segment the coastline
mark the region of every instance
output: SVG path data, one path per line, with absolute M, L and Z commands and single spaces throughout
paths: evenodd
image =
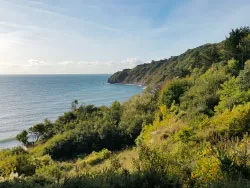
M 135 86 L 142 87 L 143 91 L 144 90 L 149 86 L 145 85 L 144 85 L 140 83 L 115 83 L 105 82 L 108 84 L 118 85 L 122 85 Z
M 134 89 L 123 87 L 123 89 L 119 87 L 113 87 L 113 92 L 110 93 L 109 88 L 111 88 L 110 86 L 103 89 L 108 88 L 106 92 L 106 97 L 105 102 L 102 102 L 104 100 L 102 95 L 99 100 L 103 103 L 98 104 L 101 105 L 108 105 L 112 102 L 116 100 L 118 100 L 121 102 L 128 99 L 136 94 L 138 94 L 132 90 L 139 91 L 137 92 L 140 93 L 145 89 L 143 85 L 137 84 L 121 84 L 117 83 L 120 85 L 130 86 L 133 88 L 132 86 L 136 86 L 139 88 L 134 87 Z M 15 147 L 21 145 L 16 139 L 15 135 L 6 135 L 10 133 L 8 133 L 1 138 L 0 139 L 0 150 Z M 103 86 L 100 85 L 105 84 L 112 85 L 106 81 L 107 77 L 106 79 L 97 83 L 97 87 L 94 91 L 100 90 Z M 99 105 L 95 103 L 97 101 L 96 98 L 94 103 L 93 104 L 93 99 L 87 100 L 90 98 L 84 98 L 87 102 L 87 104 L 90 104 Z M 127 91 L 125 95 L 120 97 L 116 97 L 117 99 L 111 96 L 119 96 L 119 93 L 123 91 Z M 78 92 L 79 93 L 75 93 L 78 95 L 80 101 L 84 101 L 83 100 L 82 98 L 83 94 Z M 67 105 L 63 97 L 62 100 L 63 101 L 61 106 L 65 106 Z M 38 113 L 38 115 L 35 119 L 42 119 L 40 121 L 48 116 L 40 118 Z M 86 97 L 91 97 L 87 91 L 86 93 Z M 59 117 L 61 114 L 65 112 L 66 111 L 64 111 L 59 114 L 55 117 Z M 30 126 L 40 122 L 36 121 L 38 122 L 33 122 Z M 127 95 L 132 91 L 132 95 Z M 8 127 L 8 123 L 4 126 Z M 43 113 L 47 113 L 47 110 L 46 112 L 42 111 Z M 19 127 L 18 123 L 16 126 Z M 108 104 L 102 104 L 104 103 L 108 103 Z M 74 91 L 74 88 L 71 90 Z M 76 88 L 78 89 L 77 91 L 80 89 Z M 8 131 L 9 130 L 5 131 L 8 132 Z M 72 99 L 73 101 L 73 96 Z M 27 125 L 26 128 L 27 130 Z

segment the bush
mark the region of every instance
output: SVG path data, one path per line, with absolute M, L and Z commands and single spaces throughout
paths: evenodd
M 214 69 L 215 68 L 210 68 L 206 73 L 202 75 L 196 80 L 195 79 L 195 84 L 186 92 L 184 94 L 182 98 L 181 96 L 181 105 L 180 105 L 182 110 L 185 111 L 187 116 L 192 118 L 193 116 L 194 118 L 199 114 L 205 114 L 209 116 L 213 115 L 214 113 L 214 107 L 218 104 L 219 100 L 219 96 L 216 92 L 227 79 L 227 75 L 223 71 Z
M 240 71 L 240 73 L 238 77 L 238 83 L 241 90 L 242 91 L 246 91 L 250 89 L 250 60 L 249 60 L 247 61 L 246 61 L 245 65 L 244 70 Z
M 236 138 L 237 139 L 222 139 L 218 144 L 216 147 L 217 156 L 220 162 L 220 166 L 221 170 L 225 173 L 229 179 L 250 178 L 250 166 L 249 159 L 250 161 L 249 148 L 249 139 L 248 135 L 245 135 L 244 139 L 240 140 Z
M 229 74 L 230 72 L 233 76 L 237 76 L 238 75 L 240 70 L 241 70 L 241 65 L 239 61 L 234 59 L 234 58 L 228 61 Z
M 238 80 L 234 77 L 227 81 L 221 86 L 222 88 L 216 93 L 219 95 L 220 99 L 219 105 L 215 107 L 215 111 L 220 112 L 222 112 L 227 109 L 232 110 L 233 107 L 239 104 L 244 104 L 244 103 L 249 101 L 250 99 L 250 91 L 241 91 L 240 89 L 240 85 L 238 84 Z
M 45 165 L 41 167 L 36 170 L 36 175 L 43 177 L 50 180 L 56 181 L 58 184 L 63 176 L 63 173 L 61 167 L 55 163 L 53 163 L 49 165 Z
M 0 153 L 0 176 L 7 177 L 9 177 L 11 173 L 18 173 L 19 177 L 21 175 L 30 176 L 34 174 L 36 166 L 35 165 L 35 161 L 33 157 L 24 150 L 22 148 L 18 147 L 18 148 L 3 150 Z
M 83 160 L 82 159 L 81 163 L 91 164 L 89 165 L 95 165 L 110 157 L 112 152 L 107 149 L 102 149 L 101 151 L 97 152 L 94 151 Z
M 248 103 L 244 105 L 239 105 L 233 108 L 232 111 L 226 110 L 221 114 L 216 116 L 211 122 L 211 124 L 220 134 L 224 133 L 222 134 L 228 133 L 230 137 L 232 136 L 236 137 L 235 136 L 243 137 L 244 134 L 249 132 L 250 130 L 250 103 Z
M 188 88 L 190 84 L 189 83 L 186 79 L 174 79 L 172 80 L 167 82 L 161 91 L 160 99 L 161 103 L 165 105 L 169 108 L 172 104 L 174 102 L 175 104 L 179 104 L 180 102 L 180 98 Z

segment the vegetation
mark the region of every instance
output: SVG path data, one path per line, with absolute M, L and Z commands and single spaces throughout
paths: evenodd
M 120 72 L 115 74 L 110 78 L 110 82 L 133 83 L 140 83 L 150 85 L 142 94 L 133 97 L 124 103 L 114 102 L 110 107 L 102 106 L 98 107 L 91 105 L 79 106 L 77 100 L 73 101 L 71 111 L 65 113 L 54 122 L 47 120 L 28 129 L 18 134 L 17 138 L 27 149 L 20 147 L 0 151 L 0 187 L 82 187 L 133 188 L 142 187 L 146 188 L 157 187 L 250 187 L 250 75 L 249 38 L 250 30 L 247 26 L 231 31 L 228 37 L 222 42 L 218 44 L 209 44 L 190 50 L 177 57 L 172 57 L 167 60 L 155 61 L 150 64 L 140 65 L 133 69 Z

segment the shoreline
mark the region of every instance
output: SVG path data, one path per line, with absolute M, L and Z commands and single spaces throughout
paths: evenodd
M 22 144 L 20 143 L 16 140 L 16 137 L 12 135 L 11 137 L 4 138 L 0 139 L 0 150 L 5 149 L 16 147 Z M 146 90 L 145 86 L 144 86 L 140 84 L 129 84 L 117 83 L 113 85 L 124 85 L 133 86 L 137 86 L 141 88 L 141 91 L 140 94 L 145 88 Z M 112 84 L 110 83 L 106 81 L 107 82 L 103 82 L 103 84 Z M 131 97 L 135 95 L 131 95 L 130 97 Z
M 143 89 L 143 90 L 147 88 L 149 86 L 138 83 L 115 83 L 105 82 L 108 84 L 121 85 L 135 86 L 142 87 Z

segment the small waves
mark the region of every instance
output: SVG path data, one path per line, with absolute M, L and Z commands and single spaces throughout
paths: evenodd
M 114 101 L 118 101 L 122 102 L 134 95 L 142 92 L 144 86 L 139 86 L 135 84 L 131 85 L 115 84 L 109 84 L 107 81 L 110 75 L 43 75 L 45 76 L 37 75 L 27 76 L 21 75 L 19 76 L 0 76 L 0 144 L 0 148 L 3 148 L 1 146 L 7 147 L 18 144 L 14 136 L 19 132 L 41 122 L 46 118 L 47 118 L 53 121 L 65 112 L 70 110 L 71 102 L 76 99 L 79 101 L 79 104 L 93 104 L 97 106 L 104 105 L 108 106 Z

